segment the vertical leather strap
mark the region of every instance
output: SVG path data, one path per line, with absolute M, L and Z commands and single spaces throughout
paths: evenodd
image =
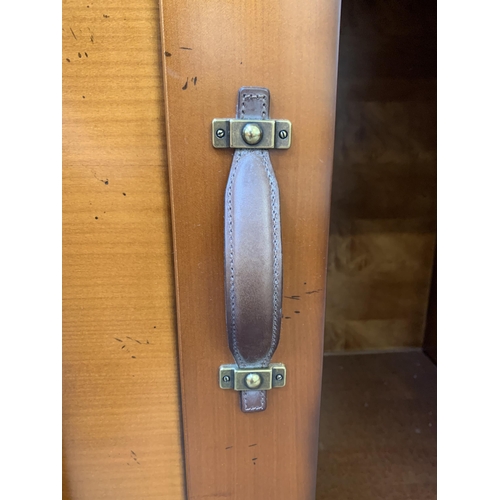
M 226 190 L 225 205 L 225 270 L 226 316 L 229 346 L 237 364 L 243 368 L 262 368 L 268 366 L 279 341 L 281 321 L 282 287 L 282 262 L 279 190 L 268 151 L 256 149 L 241 149 L 235 151 Z M 255 87 L 240 89 L 236 118 L 247 119 L 267 119 L 269 115 L 269 90 Z M 241 392 L 241 408 L 243 412 L 263 411 L 266 407 L 266 391 L 250 390 Z

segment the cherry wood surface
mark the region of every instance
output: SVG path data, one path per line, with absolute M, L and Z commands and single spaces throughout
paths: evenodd
M 161 21 L 156 2 L 63 0 L 63 360 L 63 499 L 185 499 L 175 315 L 175 298 L 165 124 L 168 118 L 177 262 L 177 295 L 186 407 L 185 430 L 190 498 L 268 498 L 314 498 L 314 492 L 325 285 L 326 252 L 331 174 L 339 4 L 323 1 L 251 2 L 243 4 L 163 0 Z M 408 2 L 368 3 L 364 0 L 344 0 L 339 113 L 330 240 L 329 302 L 326 341 L 328 350 L 396 347 L 421 343 L 435 236 L 435 146 L 433 140 L 435 76 L 426 51 L 433 42 L 427 1 L 414 12 Z M 271 116 L 293 120 L 294 136 L 291 150 L 270 153 L 281 188 L 285 276 L 282 342 L 273 359 L 288 364 L 288 387 L 269 393 L 269 408 L 263 415 L 240 415 L 236 396 L 215 387 L 218 364 L 232 361 L 225 342 L 222 248 L 222 197 L 233 153 L 210 148 L 210 119 L 234 115 L 237 88 L 243 85 L 265 85 L 271 89 Z M 333 495 L 357 498 L 369 497 L 371 480 L 388 471 L 357 460 L 356 421 L 351 420 L 358 396 L 349 396 L 353 407 L 330 404 L 340 380 L 348 395 L 352 378 L 339 379 L 337 367 L 326 369 L 323 394 L 325 419 L 335 424 L 336 439 L 321 438 L 318 499 Z M 405 458 L 406 486 L 398 486 L 403 493 L 428 498 L 411 481 L 412 467 L 424 464 L 417 452 L 418 465 Z M 401 445 L 415 447 L 425 430 L 423 426 Z M 162 87 L 161 63 L 165 71 L 166 93 Z M 385 482 L 375 485 L 382 499 Z M 423 481 L 433 485 L 429 468 Z M 322 423 L 321 436 L 328 436 L 329 428 Z M 385 361 L 377 370 L 393 366 Z M 381 430 L 374 424 L 372 438 Z
M 339 2 L 331 0 L 267 2 L 208 2 L 200 0 L 162 0 L 162 30 L 168 150 L 176 274 L 177 312 L 187 486 L 189 500 L 225 498 L 243 500 L 272 497 L 278 500 L 305 500 L 314 498 L 315 493 L 326 280 L 327 251 L 334 135 L 336 65 L 338 48 Z M 287 387 L 270 392 L 267 411 L 246 415 L 239 410 L 238 393 L 220 390 L 217 375 L 219 364 L 233 362 L 226 340 L 224 299 L 223 238 L 224 193 L 233 151 L 213 149 L 210 136 L 212 118 L 234 117 L 237 92 L 241 86 L 262 86 L 271 89 L 271 117 L 290 119 L 293 125 L 292 149 L 271 152 L 271 159 L 280 186 L 283 248 L 284 298 L 281 341 L 272 360 L 287 364 Z
M 155 1 L 117 0 L 99 1 L 64 0 L 63 8 L 63 334 L 63 499 L 68 500 L 120 499 L 125 500 L 163 499 L 180 500 L 184 498 L 184 483 L 175 327 L 172 249 L 166 173 L 166 152 L 159 33 L 159 10 Z

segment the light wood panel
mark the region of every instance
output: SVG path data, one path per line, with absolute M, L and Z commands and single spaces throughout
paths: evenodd
M 319 452 L 317 500 L 436 500 L 437 483 L 437 418 L 436 407 L 437 375 L 436 368 L 422 351 L 401 353 L 360 355 L 336 355 L 325 357 L 323 381 Z
M 422 345 L 436 234 L 436 1 L 386 0 L 344 0 L 342 6 L 339 66 L 337 119 L 330 236 L 325 351 L 381 349 Z
M 159 35 L 158 5 L 153 1 L 94 1 L 66 0 L 63 4 L 63 327 L 63 499 L 68 500 L 125 499 L 184 499 L 173 288 L 173 270 L 166 171 L 166 154 Z
M 190 500 L 223 498 L 243 500 L 271 498 L 278 500 L 305 500 L 314 498 L 322 357 L 327 247 L 332 167 L 339 2 L 329 0 L 273 2 L 208 2 L 200 0 L 163 0 L 163 35 L 167 107 L 169 157 L 177 281 L 177 312 L 179 334 L 188 493 Z M 223 232 L 224 192 L 234 151 L 213 149 L 210 138 L 212 118 L 234 116 L 237 92 L 241 86 L 264 86 L 271 91 L 271 117 L 291 119 L 294 135 L 291 150 L 270 152 L 280 189 L 283 248 L 284 301 L 281 340 L 273 359 L 287 365 L 287 387 L 270 392 L 267 411 L 245 415 L 239 410 L 238 394 L 218 388 L 217 374 L 219 365 L 233 361 L 227 343 L 224 306 Z

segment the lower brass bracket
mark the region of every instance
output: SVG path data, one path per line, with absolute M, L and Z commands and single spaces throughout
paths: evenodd
M 284 364 L 278 363 L 272 363 L 266 368 L 240 368 L 236 365 L 222 365 L 219 369 L 219 384 L 221 389 L 232 389 L 237 391 L 260 390 L 268 390 L 275 388 L 284 387 L 286 383 L 286 368 Z

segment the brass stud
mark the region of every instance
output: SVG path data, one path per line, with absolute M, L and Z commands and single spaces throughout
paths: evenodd
M 261 385 L 262 381 L 261 376 L 255 373 L 249 373 L 245 378 L 245 383 L 249 389 L 256 389 Z
M 259 143 L 262 138 L 262 130 L 257 124 L 253 123 L 247 123 L 242 130 L 242 136 L 245 142 L 250 145 L 255 145 Z

